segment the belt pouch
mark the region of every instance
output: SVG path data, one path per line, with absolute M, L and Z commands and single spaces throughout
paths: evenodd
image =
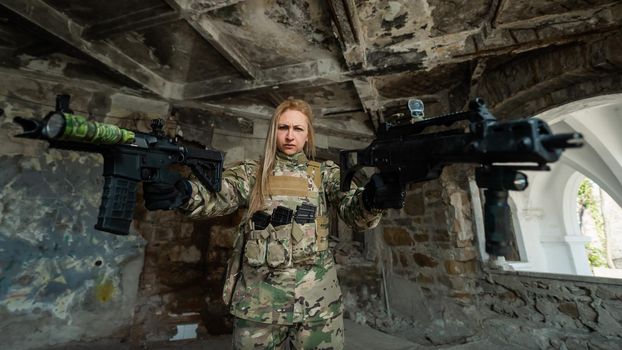
M 275 228 L 273 232 L 272 231 L 267 246 L 266 262 L 268 266 L 273 267 L 291 266 L 291 236 L 292 224 L 287 224 L 285 225 L 281 225 Z
M 246 243 L 244 254 L 247 262 L 250 266 L 256 267 L 264 265 L 266 261 L 268 239 L 271 235 L 274 229 L 270 223 L 265 229 L 261 230 L 252 230 Z

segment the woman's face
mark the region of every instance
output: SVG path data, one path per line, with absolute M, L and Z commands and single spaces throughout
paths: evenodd
M 287 110 L 279 116 L 277 123 L 276 141 L 278 150 L 288 155 L 292 155 L 302 151 L 306 142 L 308 141 L 308 119 L 302 112 L 295 110 Z

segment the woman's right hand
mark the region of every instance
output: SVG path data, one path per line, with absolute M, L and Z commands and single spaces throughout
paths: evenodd
M 149 211 L 158 210 L 170 210 L 178 208 L 187 203 L 192 193 L 192 187 L 189 181 L 181 177 L 173 184 L 162 182 L 143 182 L 143 194 L 145 206 Z

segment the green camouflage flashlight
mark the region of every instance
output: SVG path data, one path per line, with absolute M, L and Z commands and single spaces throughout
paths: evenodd
M 47 117 L 42 131 L 42 133 L 50 139 L 83 142 L 97 144 L 110 144 L 129 143 L 133 142 L 135 136 L 134 132 L 119 127 L 115 125 L 86 120 L 85 117 L 68 113 L 54 112 Z

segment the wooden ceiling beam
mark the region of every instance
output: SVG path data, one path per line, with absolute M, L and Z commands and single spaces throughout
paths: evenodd
M 172 90 L 167 81 L 109 43 L 102 41 L 96 41 L 92 42 L 84 39 L 82 35 L 85 29 L 63 13 L 57 10 L 42 0 L 0 0 L 0 4 L 42 29 L 111 69 L 138 83 L 147 89 L 161 96 L 169 96 Z
M 240 1 L 204 1 L 200 2 L 200 7 L 198 2 L 185 0 L 167 0 L 167 3 L 180 12 L 182 17 L 193 27 L 195 31 L 213 47 L 232 65 L 237 69 L 244 78 L 253 79 L 257 77 L 259 69 L 249 61 L 247 57 L 237 48 L 238 45 L 227 37 L 213 22 L 204 6 L 213 9 L 232 5 Z
M 205 13 L 214 11 L 219 9 L 237 4 L 247 0 L 163 0 L 174 9 L 184 11 L 190 11 L 194 13 Z
M 83 37 L 88 40 L 96 40 L 105 38 L 118 33 L 142 30 L 176 21 L 182 18 L 180 13 L 172 9 L 166 4 L 162 3 L 161 5 L 146 8 L 117 17 L 104 20 L 96 23 L 84 29 Z
M 382 106 L 379 100 L 379 94 L 377 89 L 374 85 L 373 78 L 364 78 L 360 77 L 353 80 L 353 83 L 359 99 L 373 126 L 374 130 L 377 130 L 379 125 L 383 121 L 382 110 Z
M 365 54 L 364 41 L 360 36 L 362 31 L 354 0 L 329 0 L 328 3 L 334 31 L 341 46 L 342 52 L 347 65 L 352 69 L 362 69 L 365 65 Z
M 285 66 L 271 68 L 258 72 L 258 78 L 255 80 L 244 79 L 235 77 L 223 77 L 209 80 L 194 82 L 186 84 L 183 96 L 186 99 L 193 99 L 218 96 L 265 89 L 270 89 L 274 90 L 284 88 L 318 86 L 343 82 L 351 80 L 346 71 L 343 71 L 338 61 L 329 59 L 307 62 Z

